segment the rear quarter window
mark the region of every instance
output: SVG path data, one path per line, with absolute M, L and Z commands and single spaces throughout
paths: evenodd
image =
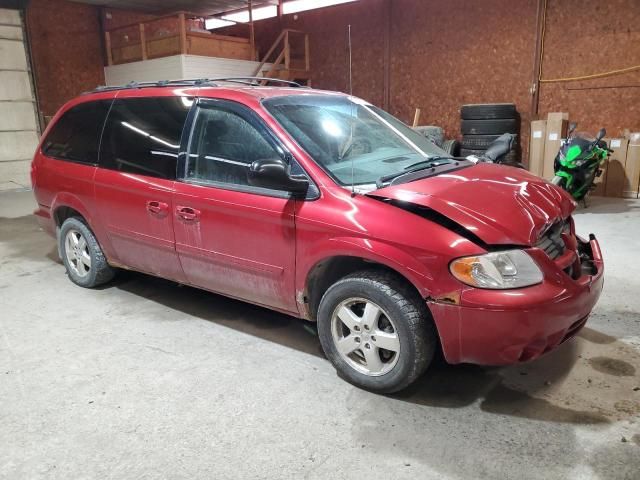
M 79 104 L 66 111 L 54 125 L 43 143 L 42 152 L 50 157 L 81 163 L 96 165 L 98 162 L 100 137 L 111 102 L 111 100 L 100 100 Z
M 109 169 L 141 175 L 167 179 L 175 179 L 177 162 L 182 131 L 193 99 L 181 97 L 145 97 L 141 98 L 116 99 L 110 112 L 104 131 L 101 147 L 100 166 Z

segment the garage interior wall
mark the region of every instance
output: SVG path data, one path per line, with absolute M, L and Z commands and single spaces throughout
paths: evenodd
M 385 68 L 385 36 L 388 40 L 389 99 L 387 109 L 408 123 L 413 119 L 415 108 L 421 108 L 421 124 L 441 125 L 451 138 L 459 135 L 459 108 L 466 103 L 515 102 L 521 115 L 524 153 L 526 158 L 529 122 L 532 118 L 531 89 L 534 76 L 537 0 L 485 0 L 470 2 L 466 0 L 366 0 L 358 2 L 256 22 L 256 36 L 263 52 L 284 27 L 310 32 L 312 80 L 314 87 L 346 91 L 348 86 L 347 27 L 351 23 L 353 56 L 353 93 L 379 105 L 384 105 Z M 543 78 L 571 77 L 613 70 L 640 64 L 640 2 L 636 0 L 548 0 L 542 70 Z M 549 111 L 567 111 L 581 129 L 595 132 L 604 125 L 611 136 L 622 134 L 624 128 L 640 130 L 640 70 L 626 74 L 579 82 L 541 84 L 538 117 L 544 119 Z
M 61 0 L 31 0 L 27 7 L 26 18 L 39 101 L 40 114 L 45 124 L 65 102 L 83 92 L 104 83 L 103 60 L 103 49 L 99 9 L 93 6 Z
M 485 0 L 470 2 L 466 0 L 362 0 L 357 2 L 255 22 L 259 51 L 265 52 L 283 28 L 293 28 L 310 33 L 312 81 L 314 87 L 348 91 L 347 24 L 352 26 L 354 94 L 386 108 L 405 121 L 411 121 L 415 107 L 422 110 L 421 124 L 440 124 L 451 137 L 459 135 L 459 107 L 463 103 L 515 102 L 522 116 L 525 153 L 532 111 L 530 90 L 533 80 L 538 0 Z M 27 14 L 42 114 L 50 117 L 65 100 L 104 82 L 101 22 L 113 26 L 147 18 L 145 14 L 109 9 L 112 19 L 101 19 L 100 8 L 61 0 L 31 0 Z M 640 64 L 640 3 L 636 0 L 548 0 L 542 72 L 544 78 L 570 77 L 612 70 Z M 572 121 L 578 121 L 581 129 L 595 131 L 604 125 L 611 135 L 620 135 L 623 128 L 640 129 L 640 71 L 590 81 L 541 84 L 538 117 L 545 117 L 549 111 L 569 111 Z
M 554 0 L 549 3 L 543 70 L 543 78 L 572 77 L 592 73 L 603 72 L 640 65 L 640 0 L 609 0 L 605 2 L 574 0 Z M 581 130 L 595 131 L 604 126 L 611 136 L 619 136 L 625 127 L 635 131 L 640 131 L 640 69 L 626 74 L 579 82 L 543 84 L 540 90 L 540 112 L 569 111 L 572 121 L 577 121 Z

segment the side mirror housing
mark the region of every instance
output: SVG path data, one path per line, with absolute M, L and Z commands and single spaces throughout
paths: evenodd
M 575 131 L 577 127 L 577 123 L 575 122 L 571 122 L 573 123 L 570 123 L 567 134 L 567 136 L 569 136 Z
M 601 128 L 598 133 L 596 138 L 598 142 L 599 141 L 602 140 L 606 135 L 606 130 L 605 128 Z
M 255 160 L 249 168 L 248 177 L 250 185 L 258 187 L 289 192 L 296 196 L 305 196 L 309 187 L 309 182 L 306 178 L 298 176 L 292 176 L 289 172 L 289 166 L 280 158 L 270 158 Z

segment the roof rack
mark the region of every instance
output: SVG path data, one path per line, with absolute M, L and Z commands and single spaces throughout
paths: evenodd
M 127 89 L 146 88 L 153 87 L 176 86 L 199 86 L 199 80 L 189 80 L 183 79 L 181 80 L 165 80 L 150 82 L 140 82 L 132 81 L 124 85 L 114 86 L 99 86 L 87 93 L 92 93 Z
M 238 77 L 228 77 L 208 79 L 208 81 L 213 82 L 222 82 L 239 83 L 256 86 L 262 86 L 263 82 L 267 84 L 270 83 L 274 83 L 286 85 L 291 86 L 297 88 L 308 88 L 296 82 L 292 81 L 268 77 L 248 76 L 240 76 Z
M 166 80 L 147 82 L 139 82 L 133 81 L 124 85 L 116 86 L 99 86 L 92 91 L 86 93 L 93 93 L 120 90 L 129 89 L 177 86 L 193 87 L 208 86 L 215 87 L 222 86 L 217 83 L 237 83 L 250 86 L 266 86 L 271 83 L 280 84 L 297 88 L 308 88 L 296 82 L 268 77 L 243 76 L 237 77 L 230 77 L 191 79 Z

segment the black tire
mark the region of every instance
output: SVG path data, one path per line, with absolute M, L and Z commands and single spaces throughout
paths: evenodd
M 474 120 L 493 119 L 510 119 L 517 118 L 518 113 L 514 104 L 508 103 L 499 103 L 495 104 L 469 104 L 461 106 L 461 118 L 464 119 Z
M 462 157 L 466 157 L 472 155 L 478 156 L 478 157 L 483 155 L 484 154 L 486 150 L 482 149 L 483 150 L 479 150 L 462 148 L 460 150 L 460 156 Z
M 491 143 L 501 136 L 499 135 L 465 135 L 462 137 L 461 146 L 462 148 L 471 149 L 487 149 Z M 518 144 L 520 139 L 516 137 L 514 144 Z
M 561 177 L 556 175 L 552 178 L 551 183 L 566 191 L 572 196 L 573 196 L 572 192 L 568 190 L 567 185 L 567 181 L 565 177 Z
M 504 133 L 519 133 L 519 120 L 513 119 L 498 119 L 476 120 L 471 120 L 463 119 L 461 122 L 461 133 L 464 135 L 500 135 Z
M 60 255 L 68 274 L 69 278 L 77 285 L 87 288 L 93 288 L 104 284 L 110 281 L 115 275 L 115 270 L 108 263 L 97 240 L 92 232 L 81 217 L 72 217 L 65 220 L 59 230 L 58 237 L 58 246 Z M 80 267 L 76 266 L 67 254 L 68 246 L 66 239 L 69 232 L 77 232 L 86 241 L 86 251 L 90 258 L 90 267 L 81 267 L 88 269 L 84 275 L 79 273 Z
M 438 336 L 430 314 L 423 299 L 400 277 L 390 272 L 372 270 L 354 273 L 338 281 L 326 291 L 321 300 L 318 312 L 318 333 L 323 350 L 342 378 L 360 388 L 379 393 L 392 393 L 403 389 L 415 381 L 426 369 L 432 361 L 436 348 Z M 399 342 L 399 349 L 395 362 L 390 370 L 377 376 L 371 376 L 361 372 L 347 362 L 338 351 L 332 332 L 332 317 L 342 303 L 353 298 L 373 302 L 383 310 L 382 320 L 388 315 Z M 374 348 L 377 355 L 381 355 L 380 351 Z M 362 342 L 367 341 L 363 335 Z M 364 353 L 363 346 L 359 351 Z M 352 331 L 348 334 L 358 334 Z
M 426 137 L 438 146 L 442 146 L 444 139 L 444 131 L 441 127 L 435 126 L 418 126 L 413 128 L 417 132 Z
M 521 154 L 520 149 L 514 148 L 503 157 L 501 158 L 499 163 L 504 164 L 515 166 L 520 165 L 521 159 Z
M 441 148 L 448 154 L 452 156 L 457 156 L 459 153 L 459 143 L 458 141 L 454 139 L 449 139 L 451 140 L 445 140 L 442 145 Z

